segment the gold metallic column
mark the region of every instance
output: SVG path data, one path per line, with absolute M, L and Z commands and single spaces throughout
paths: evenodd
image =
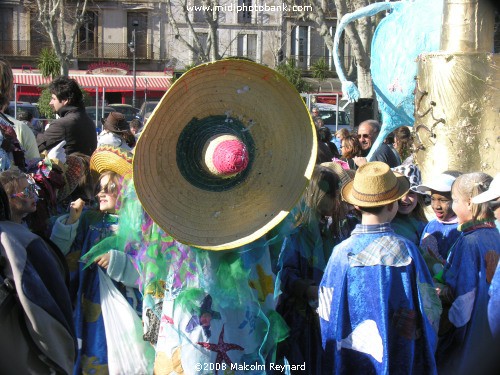
M 416 153 L 416 160 L 422 171 L 424 180 L 446 170 L 453 169 L 464 172 L 481 171 L 494 175 L 500 171 L 500 55 L 493 54 L 494 12 L 489 1 L 476 0 L 472 1 L 457 0 L 445 2 L 441 41 L 441 51 L 419 55 L 418 63 L 417 87 L 415 95 L 415 122 L 414 127 L 418 149 Z

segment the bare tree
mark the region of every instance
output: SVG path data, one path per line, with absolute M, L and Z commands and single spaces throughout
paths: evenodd
M 181 42 L 198 57 L 199 62 L 215 61 L 221 58 L 219 51 L 219 43 L 217 33 L 219 25 L 219 9 L 221 9 L 219 0 L 201 0 L 201 4 L 192 6 L 188 6 L 188 0 L 165 0 L 168 19 L 174 31 L 175 38 Z M 202 12 L 204 21 L 208 24 L 208 35 L 205 44 L 199 34 L 195 30 L 192 19 L 194 12 Z M 193 36 L 192 41 L 187 39 L 180 29 L 184 24 Z M 199 7 L 199 9 L 195 9 L 192 7 Z
M 356 63 L 357 83 L 361 98 L 373 98 L 373 87 L 370 69 L 370 48 L 375 25 L 373 18 L 367 17 L 358 20 L 355 24 L 351 23 L 346 27 L 345 32 L 351 46 Z M 359 9 L 377 1 L 361 0 L 334 0 L 337 10 L 337 16 L 339 20 L 350 11 Z
M 73 53 L 78 34 L 79 29 L 82 25 L 87 7 L 88 0 L 66 1 L 68 0 L 36 0 L 38 20 L 49 37 L 56 55 L 60 61 L 61 69 L 61 75 L 68 76 L 70 63 L 73 58 Z
M 370 47 L 374 29 L 374 22 L 371 17 L 357 20 L 356 24 L 349 24 L 346 28 L 345 33 L 351 46 L 356 64 L 357 82 L 360 96 L 364 98 L 373 98 L 373 88 L 370 71 Z M 296 19 L 310 21 L 314 23 L 318 32 L 323 38 L 326 45 L 332 55 L 337 52 L 333 50 L 333 35 L 330 34 L 326 16 L 333 2 L 337 12 L 337 19 L 339 20 L 347 13 L 368 5 L 378 1 L 362 0 L 304 0 L 301 5 L 312 5 L 313 11 L 296 12 Z M 285 0 L 286 3 L 293 5 L 295 0 Z M 345 62 L 345 59 L 340 60 Z

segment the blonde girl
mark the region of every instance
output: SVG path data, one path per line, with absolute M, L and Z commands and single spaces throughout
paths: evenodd
M 500 235 L 495 226 L 493 213 L 487 203 L 473 204 L 472 198 L 488 189 L 492 177 L 484 173 L 477 172 L 465 174 L 458 177 L 452 185 L 452 191 L 453 209 L 458 217 L 460 236 L 450 251 L 443 273 L 443 279 L 445 286 L 441 289 L 440 296 L 443 303 L 443 312 L 440 329 L 440 337 L 436 357 L 439 372 L 457 372 L 478 359 L 482 348 L 493 347 L 493 338 L 488 324 L 487 307 L 489 298 L 488 291 L 500 254 Z

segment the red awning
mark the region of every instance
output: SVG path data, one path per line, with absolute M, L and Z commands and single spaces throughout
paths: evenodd
M 95 91 L 96 86 L 101 93 L 105 87 L 106 92 L 127 91 L 133 91 L 133 76 L 125 75 L 112 75 L 70 74 L 70 78 L 75 79 L 82 88 Z M 167 76 L 136 76 L 136 91 L 167 91 L 171 84 L 171 78 Z M 48 78 L 43 78 L 40 74 L 34 73 L 18 73 L 14 72 L 14 83 L 20 86 L 36 86 L 49 84 L 51 80 Z

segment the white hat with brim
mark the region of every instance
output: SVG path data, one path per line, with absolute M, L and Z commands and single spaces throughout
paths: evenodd
M 432 191 L 445 192 L 451 192 L 451 188 L 456 178 L 450 175 L 444 173 L 429 179 L 431 180 L 428 183 L 420 185 L 416 187 L 417 192 L 428 192 Z
M 482 193 L 472 198 L 472 203 L 477 204 L 479 204 L 494 200 L 500 197 L 500 173 L 495 176 L 495 177 L 490 184 L 489 189 Z

